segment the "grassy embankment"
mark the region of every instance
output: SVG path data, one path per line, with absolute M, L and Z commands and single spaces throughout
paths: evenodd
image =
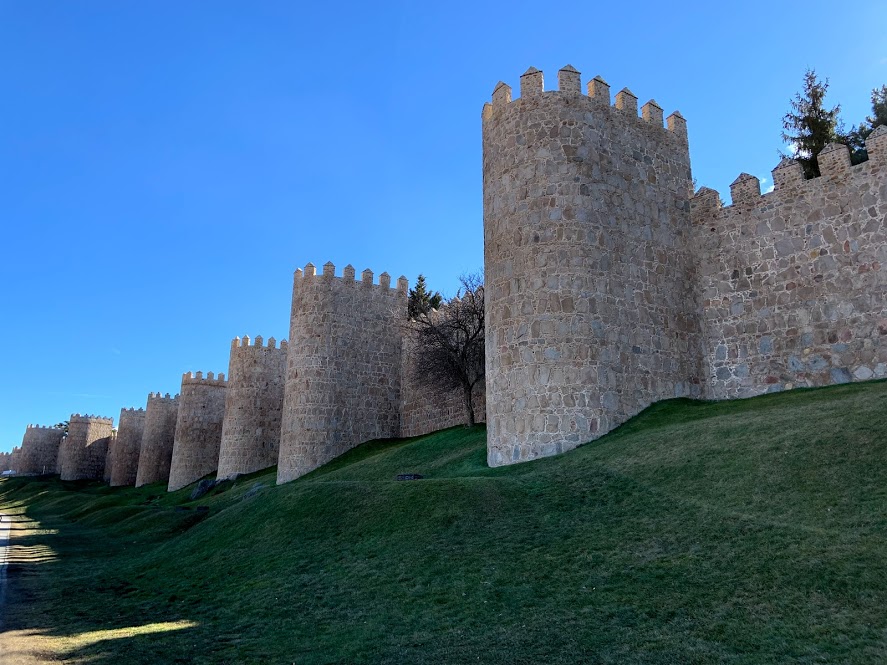
M 600 663 L 871 663 L 887 659 L 887 382 L 780 394 L 731 403 L 666 402 L 656 405 L 614 433 L 563 456 L 496 470 L 485 467 L 484 429 L 453 429 L 418 439 L 368 443 L 299 481 L 275 488 L 273 470 L 238 480 L 193 503 L 188 489 L 167 495 L 161 487 L 111 489 L 98 484 L 26 479 L 0 481 L 0 510 L 19 515 L 12 556 L 11 603 L 0 648 L 32 647 L 65 658 L 100 663 Z M 394 482 L 402 471 L 426 474 L 425 481 Z

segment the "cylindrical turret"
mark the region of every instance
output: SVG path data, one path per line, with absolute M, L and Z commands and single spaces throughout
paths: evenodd
M 21 446 L 21 469 L 16 471 L 21 474 L 32 475 L 55 474 L 57 465 L 59 446 L 64 435 L 64 431 L 60 428 L 35 425 L 28 425 Z
M 560 71 L 558 91 L 544 91 L 542 73 L 532 68 L 521 79 L 521 98 L 512 102 L 510 88 L 500 82 L 483 111 L 483 154 L 487 369 L 488 461 L 493 467 L 563 452 L 603 434 L 657 400 L 688 394 L 698 371 L 689 347 L 698 343 L 689 242 L 691 181 L 686 126 L 680 114 L 674 113 L 663 128 L 661 109 L 651 100 L 638 116 L 637 99 L 627 88 L 617 94 L 615 107 L 610 105 L 609 86 L 599 77 L 588 84 L 589 95 L 581 93 L 578 71 L 569 66 Z
M 278 349 L 273 336 L 264 347 L 262 337 L 256 337 L 252 346 L 248 336 L 233 339 L 230 352 L 228 382 L 217 478 L 224 479 L 274 466 L 278 460 L 286 367 L 287 341 L 282 341 Z
M 112 433 L 113 419 L 99 416 L 72 414 L 68 426 L 68 434 L 61 447 L 65 452 L 60 454 L 61 463 L 60 474 L 61 480 L 101 480 L 103 477 L 108 444 Z
M 211 371 L 204 379 L 203 372 L 189 373 L 183 376 L 179 400 L 179 404 L 169 478 L 168 491 L 175 491 L 217 470 L 227 387 L 224 374 L 219 374 L 217 379 Z
M 117 436 L 112 449 L 110 486 L 131 486 L 135 485 L 138 468 L 139 454 L 145 425 L 146 411 L 142 408 L 136 409 L 130 408 L 121 409 L 118 423 Z
M 161 482 L 167 483 L 169 479 L 170 465 L 174 441 L 178 408 L 178 396 L 170 397 L 168 392 L 164 397 L 159 393 L 151 393 L 148 397 L 135 486 L 139 487 L 146 484 Z
M 381 273 L 378 284 L 373 284 L 373 272 L 365 269 L 357 282 L 354 269 L 349 265 L 341 278 L 335 276 L 335 267 L 328 262 L 319 276 L 313 264 L 307 264 L 304 274 L 297 269 L 294 280 L 284 405 L 277 482 L 283 483 L 305 474 L 361 443 L 373 439 L 399 436 L 402 327 L 407 317 L 407 284 L 405 278 L 398 280 L 396 288 L 391 288 L 389 274 Z

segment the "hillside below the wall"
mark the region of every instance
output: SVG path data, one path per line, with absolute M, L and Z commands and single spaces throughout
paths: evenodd
M 168 494 L 162 485 L 115 489 L 90 481 L 62 482 L 55 478 L 0 479 L 0 512 L 12 518 L 5 606 L 0 606 L 0 662 L 179 663 L 749 663 L 867 663 L 887 661 L 887 383 L 881 381 L 775 394 L 732 402 L 667 401 L 656 404 L 613 432 L 566 454 L 508 467 L 486 467 L 485 428 L 454 428 L 423 437 L 365 443 L 295 482 L 275 486 L 275 468 L 224 482 L 199 499 L 189 499 L 194 486 Z M 422 474 L 422 480 L 396 481 L 397 474 Z

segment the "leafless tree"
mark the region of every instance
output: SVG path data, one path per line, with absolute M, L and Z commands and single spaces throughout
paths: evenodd
M 460 277 L 461 287 L 457 295 L 444 303 L 439 310 L 433 310 L 410 321 L 407 327 L 415 342 L 411 360 L 413 380 L 431 389 L 432 394 L 443 396 L 457 389 L 461 389 L 465 411 L 466 426 L 473 426 L 476 421 L 472 399 L 475 386 L 484 379 L 485 367 L 484 305 L 483 278 L 477 273 Z

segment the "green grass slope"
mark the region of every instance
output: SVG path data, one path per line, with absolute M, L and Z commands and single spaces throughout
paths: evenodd
M 166 495 L 162 487 L 111 489 L 95 484 L 26 479 L 0 481 L 0 507 L 38 521 L 41 528 L 18 545 L 52 553 L 41 562 L 13 564 L 13 604 L 5 628 L 59 637 L 56 656 L 93 663 L 794 663 L 864 663 L 887 662 L 887 384 L 879 382 L 786 393 L 727 403 L 672 401 L 655 405 L 617 431 L 565 455 L 507 468 L 486 468 L 484 428 L 452 429 L 421 438 L 367 443 L 298 481 L 275 488 L 273 470 L 225 484 L 204 499 L 188 501 L 190 489 Z M 422 481 L 394 482 L 396 473 L 424 473 Z M 175 630 L 153 631 L 151 625 L 180 621 Z

